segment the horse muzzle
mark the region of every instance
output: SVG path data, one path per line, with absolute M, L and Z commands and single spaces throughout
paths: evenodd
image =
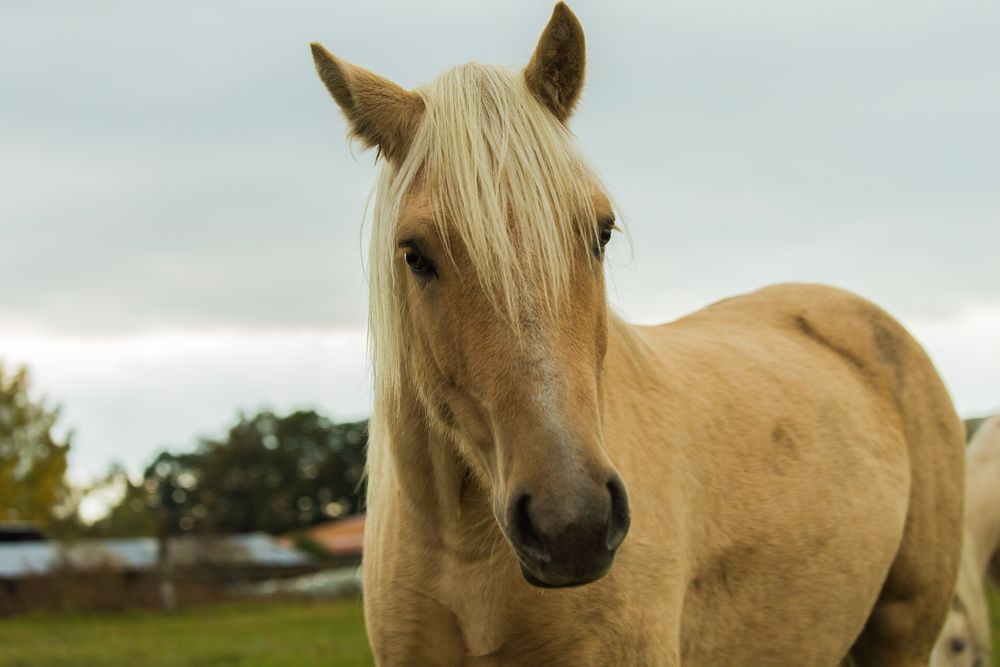
M 524 580 L 537 587 L 560 588 L 584 585 L 602 578 L 611 568 L 617 551 L 626 537 L 630 522 L 629 504 L 624 484 L 615 472 L 603 486 L 594 485 L 571 494 L 575 502 L 565 502 L 558 496 L 520 492 L 509 504 L 504 523 L 505 531 L 519 562 Z

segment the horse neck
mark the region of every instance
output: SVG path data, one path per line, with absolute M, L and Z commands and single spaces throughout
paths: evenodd
M 376 469 L 370 468 L 370 481 L 377 485 L 377 492 L 369 495 L 370 511 L 394 513 L 417 537 L 435 545 L 447 543 L 459 548 L 462 544 L 487 544 L 485 533 L 498 533 L 487 496 L 458 452 L 458 447 L 453 438 L 418 397 L 421 393 L 414 387 L 401 387 L 398 409 L 387 415 L 379 415 L 382 433 L 376 446 L 382 447 Z

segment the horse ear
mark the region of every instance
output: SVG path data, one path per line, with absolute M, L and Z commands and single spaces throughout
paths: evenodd
M 404 159 L 424 113 L 424 102 L 420 96 L 362 68 L 347 63 L 337 58 L 318 43 L 312 43 L 311 48 L 318 75 L 349 121 L 352 135 L 358 138 L 368 147 L 377 146 L 379 151 L 391 160 L 400 162 Z
M 540 39 L 533 56 L 524 73 L 528 87 L 539 100 L 548 107 L 562 123 L 569 119 L 583 89 L 585 62 L 585 41 L 582 26 L 574 14 L 563 2 L 559 2 L 555 7 L 552 15 Z

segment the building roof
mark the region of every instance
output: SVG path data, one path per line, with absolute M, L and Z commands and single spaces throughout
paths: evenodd
M 347 557 L 360 556 L 362 552 L 365 520 L 364 514 L 316 525 L 308 531 L 308 536 L 327 550 L 331 555 Z
M 158 547 L 156 538 L 145 537 L 80 541 L 72 544 L 53 542 L 25 542 L 0 544 L 0 578 L 16 578 L 49 572 L 61 566 L 84 570 L 102 567 L 131 570 L 147 570 L 156 567 L 158 559 Z M 182 567 L 203 564 L 223 566 L 245 566 L 277 568 L 309 565 L 308 556 L 263 532 L 237 535 L 215 536 L 208 538 L 197 536 L 185 536 L 170 539 L 168 554 L 173 565 Z
M 54 543 L 48 542 L 13 542 L 11 543 L 0 543 L 0 578 L 17 578 L 33 574 L 43 573 L 55 567 L 59 563 L 57 549 Z
M 35 542 L 47 540 L 48 538 L 38 525 L 33 522 L 25 521 L 0 521 L 0 543 L 17 542 Z

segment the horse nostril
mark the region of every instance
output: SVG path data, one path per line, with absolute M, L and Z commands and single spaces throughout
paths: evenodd
M 611 514 L 607 537 L 607 546 L 609 550 L 614 551 L 622 544 L 628 531 L 630 523 L 630 513 L 627 496 L 623 482 L 616 474 L 608 481 L 607 486 L 611 500 Z
M 518 500 L 515 506 L 511 529 L 515 540 L 523 552 L 543 562 L 547 562 L 551 559 L 547 552 L 543 541 L 537 532 L 531 519 L 529 504 L 532 496 L 524 493 Z

